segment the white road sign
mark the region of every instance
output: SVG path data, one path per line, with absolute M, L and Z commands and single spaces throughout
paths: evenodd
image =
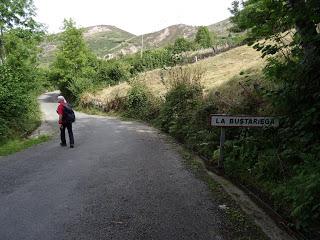
M 243 116 L 239 116 L 219 115 L 211 115 L 211 124 L 212 126 L 225 127 L 278 127 L 279 125 L 279 119 L 272 117 L 263 117 Z

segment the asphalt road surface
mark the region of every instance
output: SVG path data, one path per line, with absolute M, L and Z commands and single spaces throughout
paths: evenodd
M 183 165 L 183 159 L 165 137 L 152 128 L 138 123 L 126 122 L 110 118 L 91 116 L 79 113 L 74 127 L 75 139 L 75 149 L 59 147 L 59 138 L 5 158 L 0 158 L 0 240 L 48 239 L 102 239 L 129 240 L 133 239 L 178 240 L 183 239 L 206 240 L 216 240 L 229 239 L 224 227 L 226 221 L 225 216 L 212 198 L 206 185 L 194 177 Z M 56 126 L 57 116 L 55 112 L 56 106 L 56 93 L 49 93 L 41 97 L 41 105 L 46 117 L 48 126 Z

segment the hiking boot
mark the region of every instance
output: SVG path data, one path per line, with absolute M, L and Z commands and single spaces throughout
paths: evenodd
M 68 145 L 65 143 L 60 143 L 60 146 L 64 147 Z

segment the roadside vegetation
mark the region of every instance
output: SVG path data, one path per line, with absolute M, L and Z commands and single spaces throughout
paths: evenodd
M 38 47 L 43 35 L 40 25 L 35 22 L 33 18 L 35 14 L 31 1 L 22 1 L 17 5 L 15 1 L 5 0 L 1 5 L 0 32 L 0 145 L 2 149 L 6 147 L 6 143 L 12 139 L 21 139 L 29 135 L 40 123 L 40 111 L 37 102 L 37 95 L 41 92 L 43 75 L 37 68 L 37 56 L 40 50 Z M 14 145 L 12 141 L 10 146 Z
M 227 168 L 237 177 L 245 182 L 263 179 L 269 180 L 262 184 L 270 191 L 279 210 L 287 211 L 296 228 L 303 230 L 310 239 L 319 238 L 320 224 L 320 205 L 318 200 L 320 196 L 320 149 L 319 120 L 320 100 L 319 70 L 320 58 L 320 35 L 316 25 L 320 23 L 320 2 L 315 0 L 305 1 L 296 0 L 280 1 L 248 0 L 241 5 L 238 1 L 234 2 L 232 11 L 234 15 L 232 20 L 239 31 L 248 30 L 248 42 L 256 49 L 269 59 L 264 71 L 264 75 L 268 81 L 275 83 L 277 87 L 264 93 L 267 97 L 271 99 L 274 111 L 277 115 L 282 116 L 280 128 L 276 131 L 266 131 L 248 134 L 243 129 L 241 138 L 229 143 L 228 151 L 230 164 Z M 255 177 L 250 180 L 247 176 L 246 171 L 251 171 Z M 266 169 L 259 174 L 257 170 L 262 168 Z M 291 41 L 288 41 L 288 36 L 291 36 Z M 243 170 L 239 172 L 239 165 Z

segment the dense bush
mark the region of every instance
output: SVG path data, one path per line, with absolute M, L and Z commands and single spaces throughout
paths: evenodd
M 111 60 L 107 61 L 98 59 L 96 59 L 94 66 L 94 71 L 90 76 L 94 85 L 108 86 L 117 84 L 122 81 L 126 81 L 132 76 L 131 73 L 131 66 L 128 62 L 121 60 Z
M 25 135 L 33 130 L 39 120 L 39 111 L 36 100 L 36 93 L 30 86 L 33 80 L 29 74 L 22 71 L 24 69 L 18 69 L 14 67 L 6 65 L 1 65 L 0 68 L 0 105 L 0 142 L 10 137 L 21 136 Z
M 184 52 L 195 50 L 195 44 L 191 41 L 187 39 L 183 38 L 177 38 L 175 41 L 173 47 L 172 45 L 172 50 L 173 54 L 178 54 Z
M 319 72 L 318 68 L 320 63 L 319 55 L 315 55 L 311 61 L 306 61 L 300 51 L 297 51 L 290 60 L 271 59 L 265 71 L 265 73 L 269 80 L 277 82 L 280 86 L 274 91 L 269 93 L 272 97 L 276 109 L 284 115 L 282 125 L 277 136 L 279 140 L 277 147 L 278 154 L 286 166 L 286 171 L 285 180 L 277 190 L 275 194 L 278 199 L 285 199 L 292 209 L 291 215 L 295 222 L 296 227 L 302 230 L 310 232 L 310 236 L 314 233 L 320 230 L 320 206 L 318 201 L 320 190 L 320 183 L 317 179 L 319 175 L 320 145 L 320 135 L 318 130 L 320 127 L 320 97 Z
M 159 118 L 158 123 L 162 130 L 171 134 L 179 140 L 183 142 L 188 132 L 188 123 L 193 117 L 194 112 L 198 107 L 201 101 L 202 97 L 202 88 L 200 83 L 201 75 L 203 73 L 193 74 L 198 72 L 196 69 L 188 68 L 181 68 L 175 68 L 169 71 L 169 76 L 167 84 L 169 90 L 165 96 L 165 101 L 161 109 Z
M 0 66 L 0 142 L 1 142 L 11 137 L 24 136 L 34 129 L 38 125 L 40 117 L 39 110 L 36 99 L 36 96 L 40 88 L 40 84 L 38 81 L 38 72 L 36 66 L 37 45 L 39 40 L 38 36 L 32 34 L 28 31 L 21 29 L 17 29 L 6 32 L 4 39 L 6 52 L 6 59 Z
M 202 93 L 202 89 L 198 86 L 185 84 L 180 84 L 172 89 L 167 93 L 165 97 L 166 101 L 161 110 L 160 119 L 160 125 L 162 130 L 171 134 L 179 140 L 183 141 L 186 136 L 188 132 L 188 122 L 192 116 L 193 110 L 197 108 Z
M 70 81 L 68 84 L 68 90 L 75 96 L 80 96 L 85 92 L 92 91 L 94 88 L 94 84 L 93 86 L 92 80 L 89 79 L 84 77 L 78 77 L 70 80 Z
M 122 61 L 116 61 L 114 62 L 109 62 L 107 65 L 106 69 L 106 73 L 108 77 L 109 81 L 107 82 L 110 83 L 112 85 L 117 83 L 121 81 L 125 81 L 129 79 L 131 66 L 126 63 Z
M 144 84 L 134 81 L 132 82 L 131 83 L 131 89 L 129 90 L 126 102 L 127 114 L 127 116 L 135 118 L 137 118 L 150 121 L 155 119 L 159 114 L 160 103 L 160 99 L 157 99 L 148 89 Z
M 275 193 L 278 197 L 283 199 L 290 204 L 293 209 L 292 216 L 296 219 L 295 223 L 299 229 L 309 229 L 315 232 L 317 231 L 320 223 L 319 219 L 320 207 L 319 201 L 320 195 L 320 174 L 319 149 L 319 145 L 315 149 L 317 152 L 317 154 L 313 154 L 303 153 L 307 156 L 304 156 L 305 163 L 302 165 L 298 165 L 294 167 L 293 172 L 293 176 L 289 181 L 279 187 Z

